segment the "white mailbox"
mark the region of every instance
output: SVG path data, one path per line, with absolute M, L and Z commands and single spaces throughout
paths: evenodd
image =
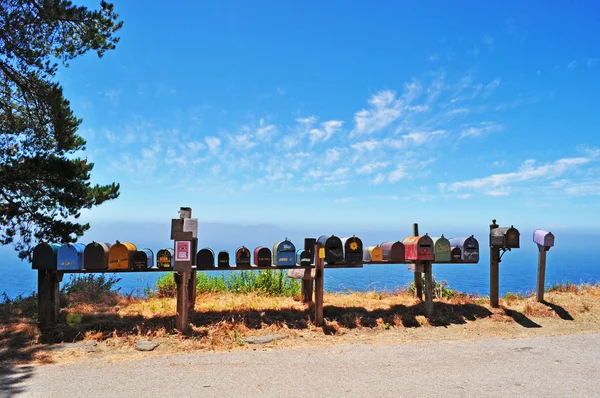
M 547 251 L 554 246 L 554 235 L 550 232 L 545 231 L 540 229 L 536 229 L 533 234 L 533 241 L 537 244 L 540 251 Z

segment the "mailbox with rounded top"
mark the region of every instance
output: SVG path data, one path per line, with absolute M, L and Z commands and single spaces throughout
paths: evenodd
M 272 264 L 272 254 L 270 248 L 260 246 L 255 248 L 254 253 L 254 264 L 258 266 L 271 266 Z
M 57 270 L 78 270 L 83 269 L 84 263 L 84 255 L 85 245 L 81 243 L 65 243 L 58 249 L 57 256 Z
M 32 265 L 32 269 L 47 270 L 57 270 L 57 252 L 61 245 L 50 243 L 40 243 L 34 248 L 33 252 Z
M 236 250 L 236 267 L 250 267 L 251 263 L 251 258 L 249 249 L 247 249 L 244 245 Z
M 343 245 L 340 239 L 334 235 L 329 236 L 323 235 L 317 239 L 317 244 L 324 249 L 325 261 L 329 264 L 334 264 L 338 263 L 343 262 L 344 256 L 343 249 Z M 316 254 L 320 255 L 319 253 Z
M 363 261 L 368 261 L 379 262 L 383 261 L 383 256 L 381 247 L 378 245 L 376 246 L 372 246 L 363 248 Z
M 86 245 L 84 252 L 84 270 L 104 270 L 108 269 L 109 263 L 109 253 L 111 244 L 104 242 L 94 242 L 94 241 Z
M 405 247 L 403 243 L 399 241 L 394 242 L 383 242 L 380 246 L 382 250 L 382 255 L 383 261 L 395 262 L 404 263 L 405 261 Z
M 209 269 L 215 267 L 215 258 L 214 251 L 210 248 L 204 248 L 199 250 L 196 256 L 196 265 L 198 269 Z M 229 261 L 227 259 L 227 265 L 229 265 Z
M 450 239 L 450 244 L 452 248 L 452 262 L 469 263 L 479 263 L 479 244 L 476 238 L 472 234 L 472 236 L 465 238 L 454 238 Z
M 132 265 L 132 270 L 142 271 L 153 267 L 154 257 L 153 252 L 150 248 L 145 248 L 135 252 L 133 256 Z
M 123 270 L 132 268 L 132 262 L 134 254 L 137 250 L 136 246 L 130 242 L 122 242 L 116 241 L 116 243 L 110 247 L 109 254 L 109 265 L 108 269 L 123 269 Z
M 552 247 L 554 246 L 554 241 L 555 237 L 552 233 L 541 229 L 536 229 L 533 234 L 533 241 L 537 244 L 539 249 L 544 251 L 548 251 Z
M 295 247 L 291 241 L 290 242 L 287 238 L 283 241 L 277 242 L 274 246 L 273 250 L 274 260 L 275 265 L 280 266 L 291 266 L 296 265 L 296 251 Z
M 172 269 L 174 266 L 174 252 L 172 248 L 165 248 L 167 249 L 162 249 L 157 252 L 157 257 L 156 261 L 157 263 L 157 267 L 161 269 Z
M 297 250 L 297 263 L 300 265 L 305 266 L 309 266 L 313 263 L 313 258 L 310 251 L 302 249 Z
M 355 236 L 343 238 L 341 240 L 343 248 L 344 261 L 348 263 L 361 263 L 363 258 L 363 245 L 362 240 Z
M 520 248 L 520 232 L 512 226 L 509 228 L 495 228 L 490 231 L 490 247 L 501 248 L 505 249 Z
M 405 252 L 406 260 L 419 261 L 434 261 L 435 258 L 434 253 L 433 241 L 427 234 L 423 236 L 414 236 L 406 237 L 403 241 L 405 248 Z
M 229 267 L 230 265 L 230 260 L 229 253 L 226 251 L 221 251 L 218 253 L 217 262 L 217 266 L 220 267 Z
M 451 246 L 449 241 L 443 235 L 438 238 L 432 238 L 434 245 L 434 261 L 442 263 L 451 261 Z

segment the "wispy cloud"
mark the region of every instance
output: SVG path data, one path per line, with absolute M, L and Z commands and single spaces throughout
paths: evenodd
M 462 130 L 460 134 L 460 139 L 469 138 L 479 137 L 495 132 L 501 131 L 505 128 L 503 125 L 492 122 L 483 122 L 478 125 L 467 127 Z
M 567 66 L 567 68 L 571 70 L 576 68 L 577 66 L 577 61 L 575 60 L 571 61 Z
M 491 51 L 494 49 L 494 40 L 492 36 L 488 34 L 487 34 L 482 38 L 482 42 L 486 47 L 487 45 L 488 50 Z
M 355 113 L 354 118 L 355 126 L 353 132 L 354 135 L 365 134 L 371 134 L 381 130 L 388 126 L 400 116 L 401 112 L 402 101 L 396 98 L 396 92 L 389 90 L 385 90 L 377 93 L 368 101 L 371 106 L 369 109 L 363 109 Z

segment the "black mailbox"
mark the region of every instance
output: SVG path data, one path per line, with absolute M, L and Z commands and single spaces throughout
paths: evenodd
M 363 259 L 363 245 L 361 240 L 355 236 L 343 238 L 341 240 L 343 247 L 344 261 L 348 263 L 361 263 Z
M 502 248 L 506 249 L 519 248 L 520 246 L 520 232 L 512 226 L 509 228 L 495 228 L 490 231 L 490 247 L 495 248 Z
M 451 262 L 475 263 L 479 262 L 479 244 L 477 240 L 472 236 L 465 238 L 454 238 L 450 239 L 450 244 L 452 248 L 451 255 Z
M 297 263 L 300 265 L 304 266 L 308 266 L 312 264 L 313 260 L 313 252 L 310 252 L 306 250 L 301 249 L 297 251 Z
M 141 271 L 147 269 L 153 268 L 153 253 L 151 249 L 146 248 L 142 250 L 137 251 L 133 254 L 132 263 L 132 269 L 137 271 Z
M 32 265 L 32 269 L 51 270 L 57 270 L 57 253 L 60 245 L 49 243 L 40 243 L 34 248 L 33 252 Z
M 174 252 L 172 248 L 165 248 L 167 249 L 162 249 L 157 252 L 157 267 L 163 269 L 172 269 L 174 266 L 174 258 L 173 254 Z M 85 257 L 84 260 L 85 262 Z
M 244 245 L 236 250 L 236 267 L 250 267 L 251 262 L 250 251 Z
M 84 269 L 89 270 L 104 270 L 108 269 L 109 259 L 109 255 L 111 244 L 104 242 L 92 242 L 85 246 L 84 253 Z
M 325 261 L 329 264 L 333 264 L 343 262 L 343 245 L 340 239 L 334 235 L 328 236 L 324 235 L 319 237 L 317 241 L 318 244 L 323 247 L 324 251 L 324 255 Z M 362 250 L 361 255 L 362 257 Z
M 197 268 L 214 268 L 215 264 L 215 258 L 213 250 L 209 248 L 204 248 L 197 252 L 196 261 Z M 227 266 L 229 263 L 228 258 L 227 260 Z
M 230 266 L 230 262 L 229 253 L 226 251 L 221 251 L 218 253 L 218 257 L 217 262 L 218 267 L 228 267 Z

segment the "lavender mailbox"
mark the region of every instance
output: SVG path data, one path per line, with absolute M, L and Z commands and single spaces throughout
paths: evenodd
M 533 234 L 533 241 L 537 244 L 539 252 L 538 257 L 538 269 L 537 292 L 536 298 L 538 302 L 543 302 L 544 300 L 545 277 L 546 259 L 546 253 L 550 248 L 554 246 L 554 235 L 550 232 L 545 231 L 540 229 L 536 229 Z

